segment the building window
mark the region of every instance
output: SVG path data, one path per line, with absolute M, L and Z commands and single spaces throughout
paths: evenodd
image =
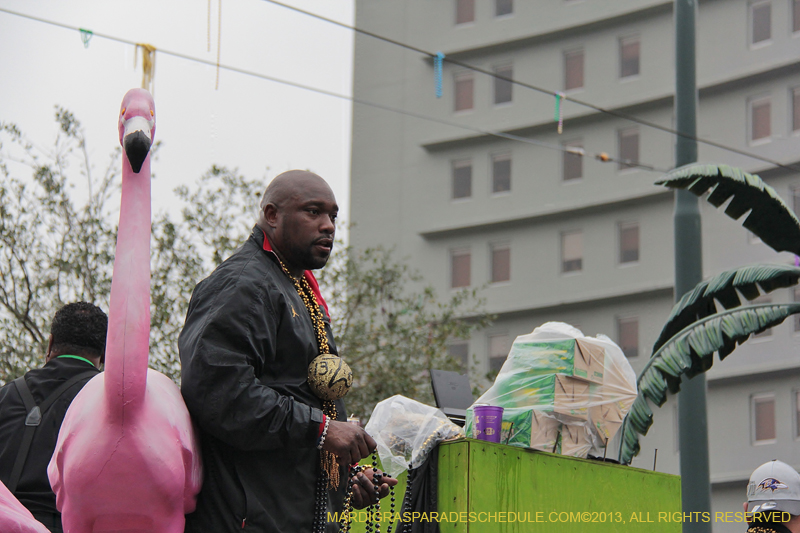
M 750 128 L 750 141 L 752 142 L 768 140 L 771 135 L 771 98 L 767 96 L 750 100 L 749 104 Z
M 562 232 L 561 239 L 561 255 L 562 273 L 582 271 L 582 254 L 583 250 L 582 241 L 582 231 Z
M 471 197 L 472 173 L 472 162 L 468 159 L 454 161 L 452 165 L 452 198 L 455 199 L 467 198 Z
M 513 83 L 509 80 L 513 79 L 513 67 L 510 65 L 505 65 L 503 66 L 495 67 L 494 70 L 496 77 L 494 77 L 494 104 L 500 104 L 507 103 L 512 101 L 512 95 Z M 501 79 L 500 77 L 505 78 L 507 79 Z
M 474 22 L 475 18 L 475 0 L 455 0 L 456 4 L 456 24 L 462 24 Z
M 775 402 L 774 395 L 770 394 L 754 395 L 751 400 L 752 408 L 752 435 L 754 444 L 766 444 L 775 442 L 776 438 L 775 413 Z
M 582 158 L 583 142 L 579 140 L 568 142 L 563 144 L 563 150 L 562 155 L 563 159 L 562 168 L 562 179 L 565 181 L 573 180 L 582 178 Z
M 584 53 L 583 49 L 579 49 L 565 52 L 564 57 L 564 88 L 566 91 L 583 88 L 584 84 Z
M 455 111 L 463 111 L 473 109 L 473 94 L 474 84 L 472 72 L 461 72 L 454 75 L 455 87 Z
M 639 328 L 638 317 L 627 317 L 625 318 L 617 318 L 617 333 L 618 343 L 624 354 L 628 358 L 633 358 L 638 356 L 639 352 Z
M 795 303 L 800 303 L 800 286 L 797 286 L 792 289 L 792 298 Z M 800 314 L 794 314 L 793 316 L 794 332 L 800 332 Z
M 490 371 L 499 372 L 507 357 L 509 351 L 508 342 L 509 338 L 507 333 L 489 335 L 489 365 Z
M 460 249 L 451 251 L 451 288 L 469 287 L 471 283 L 471 253 L 469 249 Z
M 771 0 L 754 1 L 750 5 L 750 28 L 751 44 L 757 44 L 766 42 L 771 39 Z
M 508 192 L 511 188 L 511 153 L 505 153 L 492 156 L 492 192 L 497 193 Z
M 510 281 L 510 247 L 507 243 L 503 245 L 495 245 L 491 247 L 491 283 L 497 283 Z
M 794 395 L 795 425 L 795 439 L 800 438 L 800 391 L 795 390 L 793 394 Z
M 453 342 L 448 345 L 448 355 L 457 362 L 461 364 L 462 370 L 467 371 L 469 367 L 468 346 L 468 342 Z
M 792 131 L 796 132 L 800 130 L 800 88 L 794 88 L 792 91 Z
M 640 71 L 640 38 L 636 36 L 621 38 L 619 42 L 620 50 L 620 77 L 622 78 L 639 75 Z
M 793 0 L 792 5 L 792 31 L 796 32 L 800 31 L 800 0 Z
M 498 17 L 507 15 L 511 15 L 513 12 L 513 0 L 495 0 L 495 16 Z
M 618 227 L 619 235 L 619 261 L 621 264 L 638 262 L 639 258 L 639 248 L 640 244 L 639 235 L 639 227 L 638 223 L 633 222 L 631 223 L 620 223 Z
M 637 167 L 639 159 L 639 131 L 637 127 L 618 130 L 619 166 L 620 170 Z

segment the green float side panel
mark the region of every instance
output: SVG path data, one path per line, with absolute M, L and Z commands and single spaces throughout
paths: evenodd
M 569 457 L 469 439 L 439 445 L 438 511 L 436 517 L 425 517 L 438 520 L 441 533 L 487 533 L 568 532 L 680 533 L 682 529 L 680 477 L 629 467 Z M 400 512 L 405 488 L 405 473 L 395 491 L 396 511 Z M 351 531 L 357 533 L 365 531 L 364 522 L 357 519 Z M 381 501 L 381 512 L 390 511 L 389 497 Z M 386 532 L 388 523 L 381 522 L 381 533 Z

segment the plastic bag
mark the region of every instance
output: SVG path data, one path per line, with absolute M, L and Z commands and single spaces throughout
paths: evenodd
M 464 437 L 463 429 L 451 422 L 441 410 L 421 403 L 400 395 L 395 395 L 377 404 L 364 430 L 376 440 L 383 470 L 396 477 L 409 467 L 416 468 L 422 464 L 432 449 L 441 441 Z
M 537 328 L 530 334 L 517 337 L 494 383 L 475 403 L 502 406 L 504 410 L 501 442 L 579 457 L 586 457 L 590 450 L 602 449 L 619 429 L 637 394 L 635 373 L 619 347 L 606 336 L 585 337 L 581 331 L 567 324 L 556 322 L 548 322 Z M 469 413 L 467 419 L 467 436 L 474 434 Z

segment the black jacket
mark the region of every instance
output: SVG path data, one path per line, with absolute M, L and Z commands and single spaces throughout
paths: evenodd
M 256 226 L 249 240 L 194 289 L 179 343 L 182 371 L 181 391 L 191 414 L 199 425 L 204 465 L 204 481 L 195 513 L 187 516 L 186 533 L 204 532 L 217 533 L 249 531 L 298 533 L 311 531 L 315 504 L 315 490 L 319 472 L 319 453 L 315 446 L 323 417 L 321 401 L 312 393 L 307 382 L 307 366 L 319 353 L 310 317 L 292 282 L 282 270 L 274 253 L 264 250 L 264 233 Z M 329 511 L 341 510 L 342 490 L 329 495 Z M 328 317 L 323 308 L 331 353 L 336 353 Z M 343 401 L 337 401 L 338 419 L 346 418 Z
M 26 462 L 15 493 L 20 502 L 34 514 L 47 513 L 57 513 L 55 496 L 51 488 L 46 470 L 52 456 L 60 428 L 67 410 L 74 398 L 90 378 L 86 378 L 67 389 L 43 415 L 41 423 L 36 430 Z M 27 413 L 21 397 L 14 383 L 9 383 L 0 389 L 0 480 L 8 485 L 23 434 Z M 24 377 L 36 404 L 40 404 L 63 383 L 74 376 L 93 370 L 98 373 L 97 368 L 85 361 L 67 357 L 56 357 L 40 368 L 29 371 Z

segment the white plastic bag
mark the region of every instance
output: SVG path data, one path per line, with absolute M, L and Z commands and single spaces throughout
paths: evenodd
M 439 442 L 465 436 L 463 429 L 451 422 L 441 410 L 421 403 L 400 395 L 396 395 L 377 404 L 364 430 L 376 440 L 383 470 L 396 477 L 406 470 L 410 464 L 412 468 L 418 468 L 424 461 L 430 452 Z

